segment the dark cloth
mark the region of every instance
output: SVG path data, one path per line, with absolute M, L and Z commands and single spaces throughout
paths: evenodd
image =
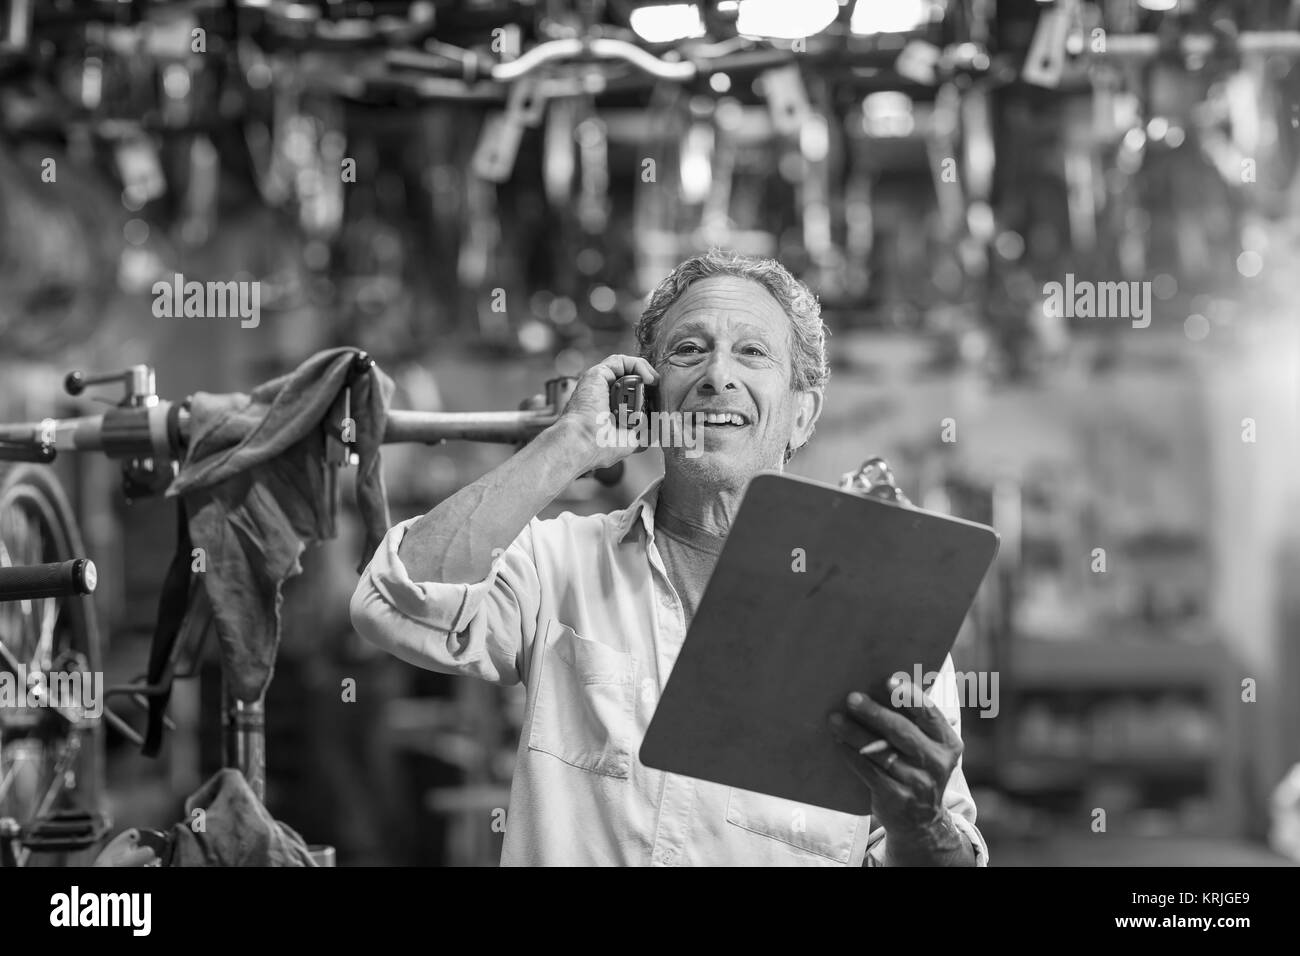
M 334 536 L 335 530 L 326 474 L 323 420 L 353 374 L 354 349 L 320 351 L 290 373 L 260 385 L 249 394 L 194 393 L 190 401 L 191 424 L 188 454 L 167 494 L 182 497 L 190 545 L 204 549 L 207 569 L 198 576 L 200 586 L 190 589 L 189 612 L 194 613 L 201 589 L 210 604 L 221 647 L 224 675 L 231 694 L 247 703 L 260 699 L 270 681 L 279 640 L 283 582 L 302 572 L 299 559 L 306 546 Z M 393 382 L 374 366 L 352 379 L 350 414 L 356 426 L 354 448 L 360 459 L 356 482 L 358 504 L 367 537 L 358 571 L 364 568 L 390 525 L 379 454 Z
M 663 560 L 670 582 L 682 603 L 686 624 L 689 628 L 726 539 L 689 524 L 679 519 L 660 503 L 655 512 L 656 546 Z
M 168 865 L 173 867 L 230 866 L 316 867 L 303 837 L 286 824 L 276 821 L 257 798 L 240 772 L 228 768 L 219 771 L 185 801 L 186 820 L 172 827 L 170 832 L 172 849 Z

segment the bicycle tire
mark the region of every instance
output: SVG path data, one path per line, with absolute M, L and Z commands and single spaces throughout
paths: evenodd
M 85 556 L 81 534 L 68 498 L 55 474 L 44 466 L 22 463 L 7 467 L 0 465 L 0 540 L 11 526 L 11 509 L 22 509 L 28 519 L 39 523 L 43 561 L 60 561 Z M 83 655 L 87 672 L 102 673 L 101 644 L 95 608 L 90 594 L 57 599 L 60 607 L 53 634 L 53 658 L 67 652 Z M 100 718 L 81 731 L 81 745 L 70 768 L 75 773 L 75 788 L 63 791 L 73 797 L 76 807 L 93 812 L 99 811 L 105 787 L 104 724 Z M 58 755 L 58 740 L 42 740 L 36 792 L 44 794 L 52 782 Z M 66 854 L 38 854 L 30 858 L 34 866 L 72 862 Z M 15 739 L 4 733 L 5 721 L 0 717 L 0 746 L 10 747 Z M 16 809 L 8 797 L 9 807 L 0 802 L 0 813 L 9 813 Z M 15 812 L 21 825 L 31 822 Z M 9 669 L 1 659 L 0 668 Z

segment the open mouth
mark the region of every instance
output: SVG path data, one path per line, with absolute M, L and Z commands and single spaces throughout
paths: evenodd
M 748 417 L 740 413 L 730 412 L 695 412 L 694 414 L 706 427 L 717 428 L 731 428 L 744 427 L 750 424 Z

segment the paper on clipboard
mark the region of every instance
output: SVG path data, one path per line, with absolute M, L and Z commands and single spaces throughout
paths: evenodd
M 988 526 L 853 494 L 811 480 L 764 472 L 752 480 L 641 746 L 639 759 L 649 767 L 856 815 L 870 813 L 870 794 L 827 729 L 827 717 L 856 689 L 883 700 L 886 679 L 895 672 L 939 671 L 998 548 L 999 536 Z

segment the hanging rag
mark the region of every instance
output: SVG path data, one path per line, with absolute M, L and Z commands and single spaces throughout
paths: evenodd
M 365 550 L 357 571 L 365 567 L 390 525 L 379 452 L 394 386 L 392 380 L 356 349 L 340 348 L 316 353 L 292 372 L 262 384 L 248 394 L 195 393 L 189 400 L 190 434 L 187 455 L 166 494 L 178 500 L 178 543 L 162 591 L 147 672 L 150 685 L 169 680 L 168 660 L 186 618 L 211 612 L 221 650 L 223 674 L 231 696 L 248 703 L 260 700 L 271 679 L 281 626 L 282 585 L 302 571 L 299 559 L 306 546 L 335 536 L 334 517 L 327 472 L 324 420 L 344 389 L 351 388 L 350 416 L 355 424 L 354 448 L 359 456 L 356 487 L 358 506 L 365 529 Z M 151 696 L 143 754 L 157 755 L 169 693 Z

